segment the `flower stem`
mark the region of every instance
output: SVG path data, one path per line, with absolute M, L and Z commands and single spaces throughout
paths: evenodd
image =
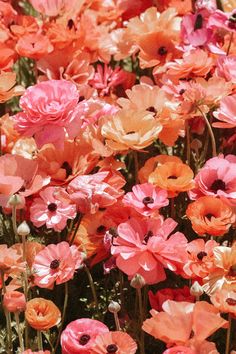
M 7 335 L 6 333 L 7 339 L 6 350 L 7 354 L 10 354 L 12 351 L 12 334 L 11 321 L 11 317 L 10 312 L 6 309 L 4 307 L 4 311 L 6 319 Z M 4 295 L 6 292 L 6 287 L 4 277 L 4 271 L 1 270 L 1 275 L 2 289 Z
M 15 317 L 17 330 L 19 340 L 20 348 L 21 352 L 24 352 L 24 343 L 22 333 L 20 327 L 19 313 L 17 312 L 14 313 Z
M 225 354 L 229 354 L 230 352 L 230 343 L 231 327 L 232 319 L 230 314 L 228 314 L 228 319 L 229 323 L 226 335 L 226 345 Z
M 120 322 L 119 323 L 118 313 L 116 312 L 114 312 L 114 318 L 116 326 L 116 329 L 117 331 L 121 331 Z
M 187 163 L 190 167 L 191 161 L 191 155 L 190 140 L 190 134 L 189 123 L 187 120 L 185 124 L 186 130 L 186 151 L 187 149 L 186 153 Z
M 66 312 L 68 301 L 69 291 L 67 290 L 69 290 L 68 286 L 68 282 L 66 282 L 65 285 L 65 289 L 64 302 L 62 315 L 61 322 L 59 330 L 56 344 L 55 349 L 55 353 L 56 351 L 60 341 L 61 334 L 63 327 L 63 325 L 65 320 Z
M 138 299 L 139 308 L 140 324 L 140 354 L 145 354 L 144 341 L 144 331 L 142 330 L 142 326 L 144 317 L 143 312 L 142 295 L 141 288 L 139 288 L 137 289 Z
M 231 33 L 228 46 L 226 54 L 226 56 L 228 56 L 230 51 L 231 46 L 233 39 L 234 34 L 232 31 Z
M 205 113 L 198 107 L 198 109 L 202 116 L 205 121 L 206 125 L 207 125 L 208 129 L 211 139 L 212 149 L 212 154 L 214 158 L 217 154 L 216 149 L 216 144 L 214 134 L 210 123 L 209 122 L 207 117 Z
M 37 335 L 38 345 L 38 349 L 39 351 L 44 349 L 43 348 L 42 334 L 40 330 L 37 330 Z
M 72 237 L 69 243 L 70 247 L 73 243 L 75 238 L 81 222 L 83 215 L 81 212 L 79 215 L 79 218 L 75 229 Z
M 96 291 L 94 284 L 94 282 L 91 274 L 89 269 L 85 264 L 85 267 L 84 268 L 87 274 L 88 278 L 92 293 L 94 301 L 95 307 L 98 313 L 98 301 Z
M 138 152 L 134 150 L 132 153 L 133 154 L 134 166 L 134 170 L 135 184 L 138 184 L 139 182 L 138 173 L 139 169 L 138 156 Z
M 17 206 L 13 205 L 12 210 L 12 222 L 14 234 L 15 237 L 14 240 L 15 243 L 15 238 L 17 238 L 17 233 L 18 235 L 17 230 L 16 215 L 16 207 Z

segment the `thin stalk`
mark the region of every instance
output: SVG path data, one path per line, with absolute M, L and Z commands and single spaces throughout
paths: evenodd
M 87 274 L 88 278 L 92 293 L 93 297 L 93 298 L 97 312 L 98 312 L 98 301 L 95 287 L 93 279 L 91 274 L 90 271 L 86 265 L 85 264 L 84 268 Z
M 175 203 L 175 199 L 173 196 L 171 199 L 170 197 L 170 201 L 171 213 L 171 217 L 173 220 L 176 216 L 175 208 L 174 203 Z
M 228 56 L 230 51 L 231 46 L 233 39 L 234 34 L 232 31 L 231 33 L 229 41 L 229 44 L 227 49 L 226 56 Z
M 120 287 L 120 295 L 121 309 L 123 309 L 125 303 L 123 290 L 124 286 L 124 279 L 123 274 L 119 269 L 119 275 L 120 283 L 119 281 Z
M 211 140 L 212 148 L 212 154 L 214 158 L 217 154 L 216 149 L 216 143 L 213 131 L 210 123 L 209 122 L 207 117 L 205 113 L 198 107 L 198 109 L 205 121 L 206 125 L 207 125 Z
M 73 243 L 75 238 L 81 222 L 83 215 L 84 214 L 80 214 L 79 217 L 77 224 L 72 237 L 69 243 L 70 245 L 70 247 Z
M 190 134 L 189 123 L 187 120 L 185 124 L 186 130 L 186 144 L 187 142 L 186 146 L 187 152 L 186 150 L 187 163 L 190 167 L 191 161 L 191 155 L 190 140 Z
M 12 334 L 11 321 L 11 317 L 10 312 L 6 309 L 4 307 L 4 311 L 6 319 L 7 335 L 7 341 L 6 348 L 7 354 L 10 354 L 12 351 Z M 3 294 L 7 293 L 6 292 L 6 287 L 4 277 L 4 271 L 1 270 L 1 274 L 2 290 Z
M 43 350 L 43 345 L 42 334 L 40 330 L 37 330 L 37 334 L 38 348 L 39 352 L 41 350 Z
M 139 168 L 138 156 L 138 152 L 134 150 L 132 153 L 133 154 L 134 164 L 134 170 L 135 184 L 138 184 L 139 182 L 138 174 Z
M 141 288 L 139 288 L 138 290 L 137 288 L 138 300 L 139 307 L 140 325 L 140 354 L 145 354 L 144 341 L 144 331 L 142 330 L 142 326 L 144 317 L 143 312 L 142 295 Z
M 121 331 L 120 322 L 119 323 L 118 313 L 116 312 L 114 312 L 114 318 L 116 326 L 116 329 L 117 331 Z
M 66 311 L 68 303 L 69 291 L 67 290 L 69 290 L 68 286 L 68 282 L 65 283 L 65 288 L 64 303 L 63 307 L 62 316 L 61 322 L 59 330 L 56 344 L 55 349 L 55 353 L 56 351 L 60 341 L 61 333 L 63 328 L 64 320 L 65 322 Z
M 229 323 L 226 335 L 226 345 L 225 354 L 229 354 L 230 352 L 230 342 L 231 330 L 232 318 L 230 314 L 228 314 L 228 319 Z
M 16 208 L 15 204 L 12 208 L 12 221 L 13 229 L 15 237 L 17 237 L 18 234 L 17 231 L 16 215 Z M 15 238 L 14 241 L 15 243 Z
M 21 352 L 24 352 L 24 343 L 22 333 L 20 327 L 19 313 L 17 312 L 14 313 L 15 317 L 17 330 L 19 340 L 20 348 Z

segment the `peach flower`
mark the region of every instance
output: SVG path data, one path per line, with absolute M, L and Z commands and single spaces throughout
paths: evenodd
M 17 53 L 21 56 L 31 58 L 36 60 L 53 51 L 53 47 L 49 40 L 47 36 L 40 34 L 35 33 L 33 34 L 26 34 L 20 38 L 16 44 L 15 48 Z
M 60 311 L 56 305 L 51 301 L 43 298 L 34 298 L 30 300 L 29 300 L 26 305 L 25 317 L 30 326 L 35 329 L 41 331 L 46 331 L 55 326 L 59 324 L 61 320 L 61 315 Z
M 214 121 L 213 126 L 219 128 L 232 128 L 236 127 L 236 94 L 233 94 L 235 95 L 225 97 L 221 100 L 219 109 L 213 113 L 214 115 L 220 122 L 215 122 Z
M 18 96 L 24 93 L 24 88 L 23 87 L 18 85 L 16 86 L 15 87 L 16 81 L 16 74 L 12 72 L 0 72 L 0 103 L 2 103 L 10 99 L 15 96 Z
M 25 310 L 26 306 L 26 302 L 25 295 L 22 293 L 18 291 L 8 291 L 4 294 L 3 301 L 3 306 L 10 312 L 21 312 Z
M 30 0 L 31 5 L 35 8 L 35 10 L 47 16 L 55 17 L 56 16 L 64 14 L 66 12 L 70 11 L 75 5 L 77 1 L 78 0 Z M 85 1 L 79 1 L 82 3 Z
M 229 313 L 236 317 L 236 291 L 231 291 L 226 289 L 222 289 L 217 291 L 209 298 L 214 306 L 220 311 L 225 313 Z
M 22 254 L 18 254 L 18 252 L 14 249 L 10 247 L 8 248 L 7 244 L 3 244 L 1 245 L 0 246 L 0 271 L 2 271 L 6 274 L 10 274 L 10 275 L 14 274 L 18 274 L 24 271 L 25 267 L 24 261 L 23 263 L 22 260 Z
M 105 354 L 110 353 L 125 354 L 129 353 L 130 354 L 135 354 L 137 350 L 137 345 L 135 341 L 133 340 L 131 336 L 124 332 L 118 331 L 113 331 L 115 332 L 111 332 L 100 334 L 96 337 L 94 345 L 91 350 L 91 354 Z

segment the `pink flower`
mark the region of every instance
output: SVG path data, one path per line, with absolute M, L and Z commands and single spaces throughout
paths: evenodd
M 63 241 L 57 244 L 51 244 L 46 247 L 36 255 L 32 267 L 34 274 L 34 283 L 38 286 L 44 288 L 48 288 L 53 289 L 54 283 L 59 284 L 66 282 L 73 278 L 75 270 L 79 268 L 83 260 L 82 256 L 74 245 L 70 246 L 68 243 Z
M 110 331 L 106 325 L 99 321 L 87 318 L 82 318 L 72 322 L 68 324 L 64 331 L 62 332 L 61 339 L 62 354 L 90 354 L 96 338 L 99 334 L 106 333 Z
M 35 198 L 30 208 L 30 219 L 36 227 L 40 227 L 46 223 L 47 228 L 52 228 L 56 231 L 60 231 L 64 229 L 66 225 L 68 219 L 74 219 L 76 215 L 76 205 L 72 203 L 67 192 L 61 187 L 47 187 L 39 193 L 39 197 Z
M 218 10 L 217 10 L 210 16 L 209 20 L 208 25 L 210 28 L 223 28 L 229 31 L 231 31 L 236 32 L 236 12 L 235 10 L 230 13 L 228 13 Z
M 94 346 L 92 349 L 91 354 L 106 354 L 110 353 L 125 354 L 135 354 L 137 351 L 137 344 L 129 334 L 121 331 L 113 331 L 115 332 L 110 332 L 101 334 L 96 337 Z
M 25 295 L 22 293 L 18 291 L 7 291 L 4 295 L 3 302 L 3 306 L 10 312 L 21 312 L 25 310 L 26 306 L 26 302 Z
M 219 57 L 217 61 L 216 73 L 218 77 L 219 76 L 224 78 L 228 81 L 232 81 L 235 85 L 236 83 L 236 57 L 235 55 L 232 55 L 228 56 L 219 56 Z
M 71 137 L 71 131 L 74 129 L 73 135 L 77 133 L 82 121 L 79 116 L 81 115 L 80 109 L 83 110 L 84 108 L 77 104 L 79 97 L 76 86 L 71 82 L 63 80 L 50 80 L 35 85 L 28 88 L 20 100 L 20 107 L 24 110 L 14 116 L 15 124 L 15 128 L 24 136 L 34 136 L 37 144 L 41 148 L 43 144 L 52 143 L 60 147 L 65 137 L 66 131 Z
M 166 300 L 185 301 L 190 302 L 194 302 L 195 298 L 195 297 L 190 294 L 190 290 L 189 287 L 185 286 L 182 288 L 177 288 L 175 289 L 171 288 L 167 288 L 157 291 L 155 295 L 152 291 L 148 291 L 149 301 L 152 309 L 159 311 L 163 310 L 162 309 L 162 305 Z
M 222 122 L 218 122 L 211 124 L 215 127 L 220 128 L 232 128 L 236 127 L 236 94 L 234 95 L 225 97 L 221 100 L 220 104 L 220 108 L 212 114 L 218 119 Z
M 61 15 L 66 12 L 70 11 L 75 5 L 77 1 L 78 0 L 30 0 L 31 5 L 39 12 L 47 16 L 55 17 L 56 16 Z
M 168 205 L 169 201 L 167 198 L 167 191 L 159 189 L 159 188 L 154 186 L 150 183 L 146 183 L 142 184 L 136 185 L 132 188 L 132 192 L 126 194 L 123 199 L 123 204 L 127 206 L 132 207 L 139 213 L 145 216 L 151 216 L 154 212 L 159 210 L 160 208 Z
M 31 350 L 32 349 L 28 349 L 23 352 L 21 353 L 24 354 L 50 354 L 50 351 L 46 350 L 47 351 L 43 351 L 41 350 L 36 352 Z
M 115 239 L 111 248 L 111 252 L 116 258 L 116 266 L 131 278 L 138 273 L 143 276 L 147 284 L 153 284 L 165 280 L 166 277 L 163 266 L 168 268 L 171 270 L 176 271 L 185 260 L 186 256 L 184 250 L 186 247 L 187 241 L 184 235 L 178 232 L 169 237 L 169 235 L 178 224 L 173 220 L 168 218 L 165 222 L 161 216 L 157 219 L 151 219 L 147 220 L 132 218 L 126 222 L 119 225 L 117 231 L 118 235 Z
M 218 155 L 220 156 L 209 159 L 198 173 L 195 178 L 195 188 L 190 191 L 189 192 L 190 199 L 195 200 L 204 195 L 209 195 L 219 197 L 229 204 L 234 205 L 236 204 L 236 157 L 233 155 L 228 155 L 225 157 L 222 155 Z
M 182 346 L 176 346 L 171 348 L 170 348 L 164 351 L 163 354 L 196 354 L 196 351 L 195 350 L 188 347 Z

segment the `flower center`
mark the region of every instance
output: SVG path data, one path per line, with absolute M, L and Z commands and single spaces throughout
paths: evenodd
M 236 12 L 234 13 L 229 17 L 228 26 L 230 29 L 235 29 L 236 27 Z
M 50 268 L 54 270 L 58 268 L 60 264 L 60 260 L 56 259 L 54 259 L 50 264 Z
M 79 98 L 79 99 L 78 103 L 83 101 L 85 98 L 85 97 L 81 95 Z
M 112 227 L 109 229 L 109 233 L 114 237 L 118 237 L 118 233 L 116 228 Z
M 66 178 L 72 174 L 72 168 L 68 162 L 66 161 L 65 160 L 61 166 L 61 168 L 65 169 L 66 171 Z
M 183 95 L 184 94 L 186 90 L 185 89 L 181 89 L 179 92 L 180 95 Z
M 150 229 L 144 236 L 143 243 L 143 244 L 147 244 L 148 240 L 152 237 L 153 237 L 154 234 L 153 233 Z
M 203 18 L 201 14 L 198 14 L 195 21 L 194 27 L 194 31 L 195 31 L 202 28 L 203 24 Z
M 52 212 L 55 212 L 57 209 L 57 204 L 55 203 L 50 203 L 48 206 L 48 210 Z
M 69 19 L 68 23 L 67 21 L 67 26 L 69 29 L 70 31 L 74 26 L 75 28 L 74 21 L 71 19 Z
M 157 112 L 154 106 L 151 106 L 146 109 L 146 110 L 153 113 L 157 113 Z
M 209 213 L 205 215 L 205 219 L 206 218 L 209 220 L 211 220 L 212 217 L 214 217 L 214 215 L 210 213 Z
M 142 203 L 146 206 L 149 204 L 153 204 L 154 203 L 154 199 L 152 197 L 148 196 L 146 197 L 142 200 Z
M 198 253 L 197 256 L 198 259 L 201 260 L 206 256 L 207 256 L 207 253 L 203 251 L 202 251 Z
M 177 179 L 179 177 L 172 175 L 167 178 L 169 179 Z
M 211 186 L 210 189 L 211 190 L 214 192 L 217 192 L 219 190 L 225 191 L 226 190 L 226 186 L 224 181 L 220 179 L 216 179 Z
M 118 347 L 114 344 L 111 344 L 106 347 L 107 353 L 116 353 L 118 351 Z
M 228 276 L 232 277 L 236 277 L 236 264 L 235 264 L 231 266 L 228 273 Z
M 97 231 L 96 229 L 97 233 L 102 234 L 106 231 L 106 227 L 104 225 L 100 225 L 97 229 Z
M 236 299 L 231 298 L 227 298 L 226 301 L 227 304 L 231 306 L 235 306 L 236 304 Z
M 134 134 L 136 132 L 134 131 L 130 131 L 125 134 L 127 135 Z
M 91 336 L 87 334 L 83 334 L 79 339 L 79 344 L 82 345 L 86 345 L 89 341 L 91 337 L 89 337 Z
M 158 50 L 158 54 L 162 56 L 166 55 L 167 53 L 168 52 L 166 47 L 165 46 L 161 46 Z

